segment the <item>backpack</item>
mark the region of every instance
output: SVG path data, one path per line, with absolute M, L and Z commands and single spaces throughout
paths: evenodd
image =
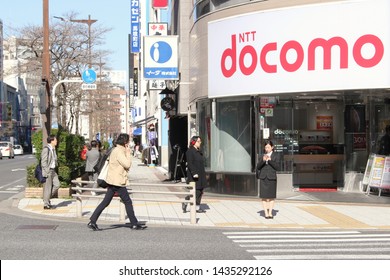
M 46 177 L 43 177 L 41 163 L 41 159 L 40 159 L 38 164 L 35 169 L 34 175 L 37 180 L 41 183 L 45 183 L 46 181 Z
M 109 157 L 113 149 L 114 148 L 110 148 L 102 155 L 100 157 L 97 163 L 93 168 L 94 171 L 98 174 L 100 174 L 101 171 L 104 165 L 104 164 Z
M 42 170 L 40 162 L 36 167 L 35 170 L 35 174 L 34 172 L 35 178 L 41 183 L 45 183 L 47 178 L 43 177 Z

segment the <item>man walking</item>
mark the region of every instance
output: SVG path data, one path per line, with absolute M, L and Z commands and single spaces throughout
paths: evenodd
M 90 187 L 95 188 L 97 188 L 97 184 L 96 182 L 98 175 L 94 169 L 95 166 L 98 162 L 100 158 L 100 152 L 98 148 L 98 144 L 96 140 L 92 140 L 90 144 L 91 144 L 91 148 L 86 154 L 86 165 L 85 170 L 88 174 L 89 178 L 89 181 L 94 181 L 94 183 L 90 184 Z M 91 193 L 92 195 L 96 195 L 96 194 L 93 190 Z
M 50 135 L 47 139 L 48 145 L 42 150 L 41 157 L 41 164 L 43 177 L 47 178 L 46 179 L 43 194 L 44 209 L 50 209 L 54 207 L 51 204 L 50 200 L 53 194 L 57 191 L 60 186 L 58 175 L 56 170 L 58 166 L 57 157 L 55 149 L 57 145 L 57 139 L 55 135 Z

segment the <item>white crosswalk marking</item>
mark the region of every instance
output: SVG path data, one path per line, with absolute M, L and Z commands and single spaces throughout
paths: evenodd
M 9 186 L 5 185 L 7 186 L 1 186 L 0 189 L 0 193 L 19 193 L 24 186 L 23 185 Z
M 390 233 L 375 233 L 355 231 L 245 231 L 237 232 L 224 232 L 223 234 L 251 254 L 255 259 L 270 260 L 297 260 L 310 259 L 314 260 L 351 259 L 390 259 Z

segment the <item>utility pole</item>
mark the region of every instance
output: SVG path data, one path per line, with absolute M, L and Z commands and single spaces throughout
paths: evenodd
M 92 47 L 91 40 L 91 25 L 96 22 L 98 21 L 94 19 L 93 18 L 92 20 L 90 15 L 88 15 L 88 19 L 66 19 L 62 17 L 54 16 L 56 18 L 61 20 L 62 21 L 74 22 L 79 23 L 83 23 L 88 25 L 88 68 L 91 69 L 92 65 L 92 56 L 91 51 Z M 92 114 L 93 116 L 93 111 L 89 111 L 89 140 L 91 141 L 93 137 L 93 120 Z M 93 110 L 92 101 L 92 90 L 89 96 L 89 106 L 90 110 Z
M 49 0 L 43 0 L 43 42 L 42 65 L 42 85 L 45 89 L 44 97 L 45 99 L 45 105 L 44 103 L 45 112 L 41 112 L 41 117 L 43 125 L 42 128 L 42 136 L 43 146 L 47 145 L 47 138 L 50 134 L 51 124 L 51 119 L 50 121 L 51 115 L 50 100 L 51 96 L 50 91 L 50 63 L 49 40 Z

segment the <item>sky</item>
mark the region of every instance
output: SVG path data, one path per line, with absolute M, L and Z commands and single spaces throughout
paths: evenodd
M 107 64 L 112 70 L 120 70 L 127 71 L 128 67 L 128 35 L 130 32 L 130 0 L 113 0 L 109 1 L 105 0 L 49 0 L 49 22 L 57 20 L 52 16 L 64 16 L 69 13 L 74 12 L 78 14 L 77 19 L 88 19 L 88 15 L 91 15 L 91 19 L 99 20 L 90 27 L 99 26 L 113 29 L 105 35 L 106 44 L 99 48 L 110 50 L 112 53 Z M 3 22 L 4 37 L 8 37 L 9 35 L 13 35 L 12 27 L 22 27 L 26 25 L 43 25 L 43 0 L 2 0 L 0 11 L 0 18 Z

